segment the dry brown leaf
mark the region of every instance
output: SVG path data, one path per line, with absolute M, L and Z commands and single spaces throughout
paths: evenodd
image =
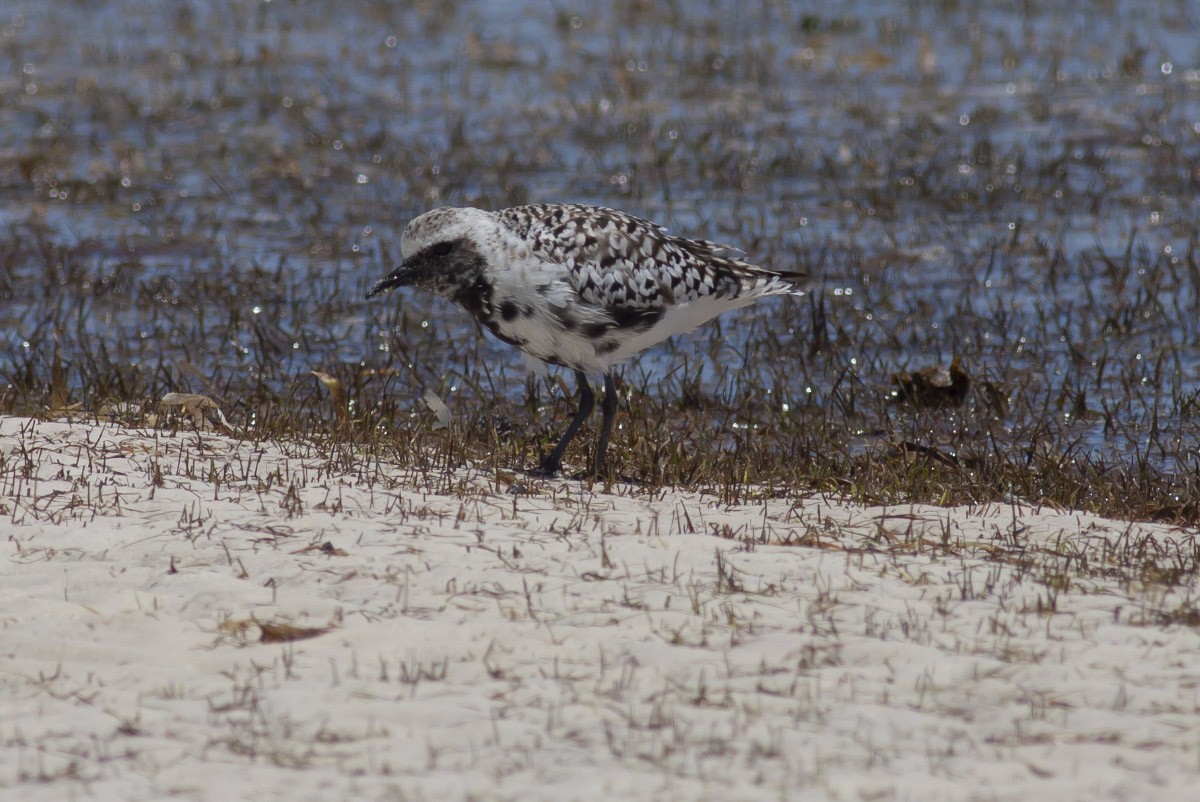
M 260 631 L 259 642 L 266 643 L 288 642 L 316 637 L 329 631 L 332 627 L 302 627 L 283 622 L 274 621 L 262 622 L 252 618 L 238 619 L 229 618 L 221 621 L 216 628 L 220 634 L 237 640 L 243 643 L 249 640 L 253 630 L 256 628 Z
M 165 413 L 176 412 L 189 417 L 198 431 L 206 430 L 218 425 L 228 431 L 233 430 L 216 402 L 207 396 L 196 394 L 174 392 L 165 394 L 159 402 L 159 409 Z M 209 419 L 216 417 L 215 422 Z
M 300 627 L 285 623 L 271 622 L 259 623 L 261 634 L 260 641 L 264 643 L 272 643 L 287 642 L 312 638 L 328 632 L 330 628 Z
M 348 419 L 348 406 L 344 389 L 340 381 L 329 374 L 321 371 L 313 370 L 309 372 L 320 381 L 329 391 L 334 408 L 336 419 L 339 424 L 345 423 Z

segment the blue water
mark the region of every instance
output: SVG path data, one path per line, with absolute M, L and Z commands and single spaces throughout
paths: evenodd
M 862 393 L 886 394 L 889 373 L 964 357 L 974 375 L 1057 415 L 1055 427 L 1072 427 L 1090 453 L 1136 459 L 1149 441 L 1177 440 L 1180 448 L 1149 458 L 1173 468 L 1197 439 L 1188 400 L 1200 393 L 1195 254 L 1200 180 L 1200 5 L 1187 3 L 845 3 L 832 14 L 802 4 L 694 2 L 666 10 L 639 3 L 474 2 L 417 4 L 230 2 L 84 4 L 62 1 L 10 5 L 0 12 L 4 102 L 0 104 L 0 226 L 20 247 L 0 288 L 0 370 L 9 377 L 53 339 L 63 356 L 104 345 L 121 361 L 187 383 L 197 373 L 232 394 L 252 378 L 283 389 L 301 384 L 312 367 L 411 365 L 416 379 L 394 389 L 416 402 L 424 383 L 449 396 L 471 392 L 481 371 L 500 392 L 521 393 L 523 360 L 444 302 L 415 295 L 368 305 L 361 293 L 395 261 L 404 222 L 432 206 L 569 200 L 621 207 L 666 222 L 673 230 L 739 244 L 763 264 L 814 270 L 831 340 L 820 355 L 807 354 L 812 324 L 808 300 L 767 302 L 646 355 L 628 370 L 651 381 L 686 363 L 715 393 L 734 394 L 739 383 L 767 386 L 780 406 L 825 406 L 848 375 Z M 54 290 L 40 239 L 62 250 L 62 284 Z M 872 431 L 882 424 L 866 413 L 846 416 L 847 430 Z M 1089 416 L 1071 421 L 1072 398 L 1082 391 Z

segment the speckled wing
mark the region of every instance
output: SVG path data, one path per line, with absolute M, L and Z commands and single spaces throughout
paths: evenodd
M 565 266 L 568 280 L 582 301 L 620 317 L 632 310 L 661 310 L 708 296 L 733 299 L 749 294 L 757 296 L 791 291 L 804 276 L 800 274 L 781 274 L 759 268 L 732 257 L 736 249 L 713 242 L 673 237 L 655 223 L 613 209 L 578 205 L 543 204 L 506 209 L 498 213 L 501 220 L 527 242 L 540 258 Z

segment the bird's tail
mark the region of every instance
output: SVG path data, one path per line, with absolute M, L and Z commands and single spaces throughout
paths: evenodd
M 741 294 L 753 297 L 762 297 L 771 295 L 788 294 L 803 295 L 809 282 L 809 275 L 803 272 L 789 271 L 777 271 L 746 264 L 746 269 L 740 270 Z

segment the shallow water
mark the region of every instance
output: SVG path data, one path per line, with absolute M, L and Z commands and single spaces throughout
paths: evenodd
M 652 391 L 681 369 L 700 372 L 709 393 L 768 395 L 775 408 L 823 410 L 843 421 L 848 436 L 977 427 L 991 414 L 991 436 L 1027 439 L 1037 430 L 1081 454 L 1193 470 L 1200 377 L 1197 200 L 1200 196 L 1200 8 L 1191 3 L 848 3 L 834 17 L 784 3 L 539 3 L 353 3 L 231 2 L 82 4 L 64 1 L 11 5 L 1 12 L 0 144 L 0 373 L 15 399 L 49 377 L 56 350 L 76 399 L 86 402 L 97 369 L 121 373 L 105 393 L 150 396 L 181 388 L 217 394 L 249 417 L 256 398 L 312 392 L 310 370 L 403 370 L 385 391 L 415 407 L 427 387 L 460 404 L 497 391 L 516 398 L 524 389 L 522 359 L 443 301 L 407 294 L 368 304 L 362 292 L 392 266 L 406 220 L 444 203 L 497 207 L 549 199 L 599 203 L 654 217 L 678 231 L 737 244 L 762 264 L 812 270 L 826 321 L 816 350 L 810 299 L 768 301 L 646 354 L 625 373 Z M 1004 412 L 988 412 L 978 391 L 957 415 L 909 418 L 886 403 L 891 373 L 949 361 L 954 354 L 1009 401 Z

